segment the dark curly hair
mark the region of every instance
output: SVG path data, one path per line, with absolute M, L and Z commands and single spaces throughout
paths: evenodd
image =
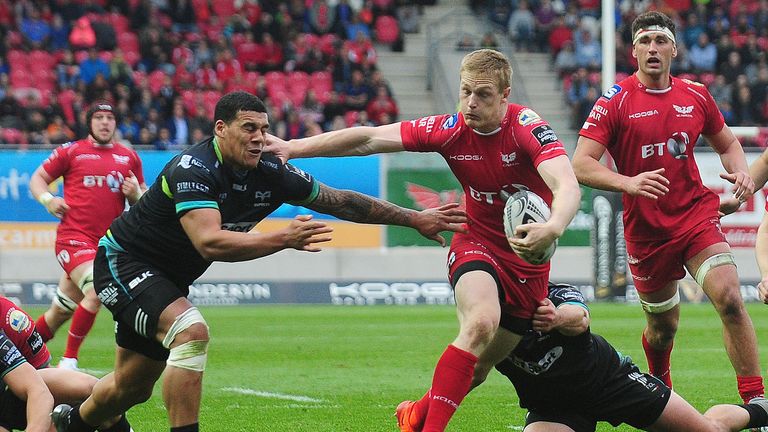
M 663 13 L 656 11 L 648 11 L 636 17 L 632 24 L 632 36 L 634 36 L 640 29 L 656 25 L 665 27 L 669 29 L 676 38 L 676 26 L 673 20 Z

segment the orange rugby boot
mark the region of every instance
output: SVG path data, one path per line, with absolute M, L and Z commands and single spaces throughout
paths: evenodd
M 411 416 L 413 412 L 413 409 L 416 403 L 415 401 L 409 401 L 407 400 L 402 402 L 397 406 L 396 410 L 395 415 L 397 419 L 398 426 L 401 432 L 421 432 L 421 427 L 416 427 L 412 425 L 411 420 Z

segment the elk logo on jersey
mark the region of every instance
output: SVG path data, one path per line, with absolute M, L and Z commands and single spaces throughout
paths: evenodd
M 427 187 L 408 182 L 406 184 L 406 190 L 407 194 L 414 202 L 418 208 L 423 209 L 436 208 L 448 203 L 463 202 L 463 196 L 459 190 L 452 189 L 438 192 Z
M 679 106 L 673 103 L 673 107 L 677 113 L 677 117 L 686 117 L 691 118 L 693 117 L 692 112 L 694 108 L 694 106 L 693 105 L 689 106 Z
M 501 153 L 501 160 L 503 164 L 504 168 L 512 165 L 516 158 L 516 152 L 512 152 L 508 154 Z

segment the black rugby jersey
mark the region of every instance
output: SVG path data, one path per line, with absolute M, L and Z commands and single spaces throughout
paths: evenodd
M 518 345 L 508 357 L 496 366 L 499 371 L 508 377 L 513 384 L 519 397 L 521 407 L 530 409 L 549 408 L 562 404 L 566 409 L 576 409 L 585 395 L 596 394 L 601 390 L 606 379 L 611 376 L 621 365 L 625 359 L 606 340 L 588 330 L 580 335 L 566 336 L 556 331 L 545 333 L 529 330 Z M 580 292 L 572 286 L 550 284 L 548 297 L 556 307 L 565 303 L 573 303 L 587 308 L 584 298 Z
M 20 365 L 27 362 L 25 358 L 21 352 L 6 334 L 4 330 L 0 329 L 0 379 Z M 4 384 L 0 383 L 0 391 L 5 388 Z
M 165 272 L 168 277 L 184 289 L 202 274 L 212 264 L 198 253 L 183 229 L 180 219 L 187 211 L 203 208 L 216 208 L 221 212 L 222 229 L 246 232 L 284 203 L 300 205 L 310 203 L 317 197 L 319 186 L 311 175 L 289 164 L 284 164 L 271 153 L 263 153 L 257 168 L 240 172 L 223 163 L 216 141 L 212 137 L 179 153 L 165 165 L 154 183 L 136 204 L 114 221 L 100 244 L 128 253 L 133 259 L 149 263 Z

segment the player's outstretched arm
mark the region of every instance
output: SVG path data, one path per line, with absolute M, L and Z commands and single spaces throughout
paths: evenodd
M 633 177 L 626 176 L 613 171 L 604 165 L 600 161 L 605 151 L 605 146 L 594 140 L 584 137 L 580 137 L 573 158 L 573 169 L 579 182 L 584 185 L 603 190 L 621 192 L 636 196 L 641 196 L 651 199 L 657 199 L 668 192 L 669 180 L 663 176 L 664 168 L 641 173 Z
M 758 289 L 761 300 L 768 305 L 768 213 L 763 215 L 761 223 L 758 229 L 755 248 L 755 253 L 757 262 L 761 276 L 761 281 L 758 285 Z
M 203 208 L 189 211 L 181 217 L 180 221 L 191 242 L 203 258 L 209 261 L 218 261 L 233 262 L 246 261 L 272 254 L 281 250 L 290 248 L 312 252 L 321 251 L 315 244 L 330 241 L 332 229 L 323 222 L 313 220 L 311 215 L 302 215 L 295 217 L 288 226 L 280 230 L 272 232 L 244 233 L 225 230 L 221 228 L 221 215 L 217 209 Z
M 755 189 L 755 183 L 750 175 L 743 149 L 738 140 L 726 124 L 717 134 L 705 136 L 710 145 L 720 156 L 721 162 L 727 173 L 721 174 L 720 177 L 727 180 L 733 184 L 732 190 L 734 197 L 743 202 L 749 198 L 753 193 Z
M 583 333 L 588 330 L 590 322 L 589 314 L 586 308 L 576 304 L 563 303 L 557 308 L 549 298 L 545 298 L 540 303 L 532 319 L 532 325 L 534 330 L 546 333 L 552 331 L 557 331 L 568 336 L 575 336 Z
M 400 122 L 376 127 L 355 127 L 328 132 L 310 137 L 285 141 L 272 135 L 267 135 L 264 151 L 273 153 L 285 162 L 291 159 L 322 156 L 326 157 L 343 156 L 356 156 L 403 151 L 404 149 L 400 132 Z
M 445 240 L 439 233 L 444 231 L 465 232 L 466 213 L 460 209 L 458 203 L 450 203 L 437 208 L 427 209 L 420 212 L 398 206 L 394 204 L 353 191 L 335 189 L 320 183 L 317 198 L 311 203 L 305 205 L 307 208 L 346 220 L 359 223 L 396 225 L 410 227 L 417 230 L 420 234 L 445 246 Z
M 749 166 L 749 173 L 755 184 L 755 190 L 763 188 L 768 180 L 768 148 Z
M 54 399 L 40 376 L 34 368 L 28 363 L 24 362 L 5 375 L 3 379 L 8 388 L 19 398 L 26 401 L 26 406 L 27 426 L 26 431 L 31 432 L 49 432 L 51 425 L 50 412 L 52 411 Z

